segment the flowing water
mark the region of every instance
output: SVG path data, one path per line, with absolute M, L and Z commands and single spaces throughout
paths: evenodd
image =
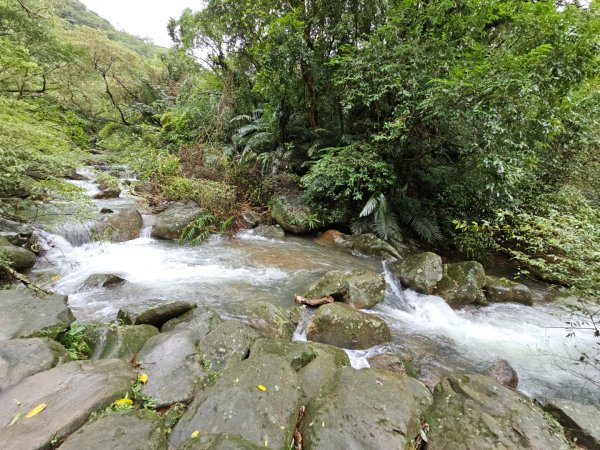
M 552 397 L 575 398 L 600 401 L 600 390 L 573 374 L 572 360 L 595 345 L 593 337 L 582 331 L 573 338 L 566 338 L 565 322 L 569 317 L 569 310 L 557 304 L 542 304 L 531 307 L 515 304 L 504 304 L 454 311 L 439 297 L 416 294 L 397 285 L 380 261 L 356 256 L 336 248 L 319 246 L 308 238 L 288 237 L 284 240 L 271 240 L 255 236 L 249 231 L 232 238 L 212 237 L 200 246 L 181 246 L 175 242 L 150 238 L 153 216 L 144 215 L 144 225 L 140 238 L 124 243 L 82 242 L 69 238 L 69 232 L 58 235 L 60 227 L 44 235 L 50 249 L 35 269 L 36 276 L 53 280 L 52 288 L 69 296 L 69 303 L 77 319 L 83 321 L 112 321 L 121 306 L 151 298 L 170 300 L 183 299 L 214 306 L 225 316 L 234 315 L 227 307 L 239 301 L 268 301 L 287 308 L 293 306 L 292 294 L 300 293 L 329 270 L 371 269 L 385 274 L 388 288 L 385 301 L 369 312 L 384 317 L 394 335 L 391 343 L 363 351 L 349 351 L 353 367 L 368 367 L 367 358 L 381 352 L 395 352 L 412 357 L 420 366 L 438 373 L 484 371 L 497 359 L 506 359 L 520 375 L 519 389 L 541 400 Z M 82 287 L 87 277 L 99 273 L 113 273 L 124 278 L 127 282 L 107 289 Z M 136 199 L 125 194 L 119 199 L 94 201 L 96 208 L 107 207 L 118 209 L 136 204 Z M 304 310 L 294 339 L 305 340 L 311 312 Z M 93 183 L 77 182 L 92 194 Z M 561 365 L 571 370 L 560 370 Z

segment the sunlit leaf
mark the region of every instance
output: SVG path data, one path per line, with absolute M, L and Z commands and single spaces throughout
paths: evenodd
M 30 418 L 38 414 L 43 411 L 46 407 L 47 405 L 43 403 L 30 410 L 25 417 Z
M 262 391 L 266 391 L 267 389 L 266 387 L 262 385 L 258 385 L 257 388 Z
M 133 403 L 134 402 L 130 399 L 126 398 L 123 398 L 116 400 L 113 404 L 117 406 L 126 405 L 132 405 Z
M 199 431 L 197 430 L 191 433 L 191 438 L 195 439 L 199 437 Z

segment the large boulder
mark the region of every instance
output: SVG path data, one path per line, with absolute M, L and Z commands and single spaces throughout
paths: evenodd
M 435 294 L 440 296 L 453 308 L 459 308 L 472 303 L 482 301 L 485 297 L 483 291 L 486 281 L 485 272 L 483 266 L 479 263 L 475 261 L 466 261 L 458 263 L 448 264 L 444 266 L 444 274 L 437 286 Z
M 571 400 L 565 399 L 555 399 L 548 402 L 544 408 L 548 412 L 553 415 L 556 419 L 564 428 L 566 435 L 576 442 L 578 446 L 582 446 L 587 449 L 600 449 L 600 410 L 598 406 L 581 404 Z
M 67 304 L 67 296 L 52 295 L 41 298 L 36 297 L 28 291 L 0 290 L 0 340 L 34 337 L 45 337 L 54 339 L 61 333 L 67 330 L 75 319 Z
M 304 449 L 309 450 L 326 448 L 330 450 L 365 449 L 402 449 L 407 448 L 412 439 L 419 434 L 421 417 L 431 403 L 431 395 L 425 386 L 416 380 L 403 374 L 376 369 L 362 369 L 342 368 L 337 370 L 331 380 L 308 405 L 303 422 L 302 430 Z
M 245 320 L 251 326 L 267 337 L 291 339 L 296 328 L 293 311 L 284 309 L 266 301 L 254 301 L 250 302 L 240 302 L 236 305 L 227 305 L 240 310 L 241 314 L 245 316 Z
M 148 324 L 156 327 L 160 327 L 168 321 L 184 314 L 197 307 L 194 303 L 183 301 L 166 301 L 158 299 L 151 299 L 138 303 L 127 305 L 118 310 L 117 319 L 125 324 L 137 325 L 138 324 Z
M 364 349 L 391 341 L 391 335 L 387 324 L 380 318 L 372 314 L 368 314 L 341 303 L 332 303 L 318 308 L 309 327 L 307 336 L 309 340 L 349 349 Z
M 300 384 L 298 376 L 286 359 L 273 355 L 260 355 L 250 359 L 236 362 L 222 372 L 213 384 L 200 391 L 183 416 L 173 429 L 169 440 L 170 446 L 177 447 L 189 438 L 197 430 L 200 436 L 221 433 L 236 435 L 254 444 L 277 449 L 287 449 L 292 441 L 300 406 Z
M 59 448 L 61 450 L 80 450 L 84 449 L 103 450 L 167 450 L 167 441 L 159 419 L 153 418 L 149 415 L 125 415 L 118 413 L 111 413 L 89 422 L 76 432 L 67 438 Z
M 90 232 L 93 237 L 99 240 L 105 240 L 116 243 L 123 242 L 139 238 L 143 223 L 143 219 L 139 211 L 132 208 L 118 211 L 119 212 L 108 214 L 104 214 L 98 223 L 92 226 Z
M 199 349 L 205 356 L 211 364 L 212 369 L 219 371 L 224 369 L 231 364 L 245 359 L 248 355 L 252 346 L 256 340 L 262 336 L 255 329 L 236 320 L 227 320 L 220 324 L 200 341 Z
M 287 193 L 273 197 L 269 203 L 269 211 L 274 221 L 282 227 L 286 231 L 297 234 L 303 234 L 311 231 L 310 218 L 312 215 L 310 208 L 304 203 L 300 194 Z
M 529 399 L 521 394 L 500 384 L 489 377 L 482 375 L 449 376 L 436 386 L 434 393 L 434 403 L 426 416 L 430 429 L 428 450 L 446 449 L 463 450 L 500 448 L 508 449 L 568 450 L 569 446 L 560 432 L 560 426 L 549 418 L 542 410 Z
M 50 369 L 70 359 L 65 349 L 57 342 L 50 340 L 38 338 L 32 338 L 30 339 L 18 339 L 6 341 L 0 341 L 0 391 L 4 390 L 27 377 L 43 371 Z
M 32 252 L 24 248 L 14 245 L 3 237 L 0 237 L 0 258 L 6 258 L 13 269 L 17 271 L 23 271 L 32 268 L 36 262 L 36 255 Z
M 82 426 L 88 419 L 91 413 L 101 411 L 130 389 L 134 374 L 132 367 L 120 360 L 105 360 L 101 361 L 78 361 L 67 363 L 29 377 L 0 393 L 0 448 L 26 450 L 50 449 L 55 441 L 59 442 Z M 44 404 L 42 411 L 28 418 L 26 414 Z
M 0 217 L 0 236 L 5 238 L 15 245 L 20 245 L 26 242 L 32 236 L 34 229 L 31 225 L 23 223 L 10 220 Z
M 403 285 L 418 292 L 426 294 L 431 294 L 434 290 L 437 284 L 443 278 L 443 268 L 441 256 L 431 252 L 424 252 L 410 256 L 403 260 L 395 262 L 389 265 L 389 269 L 395 279 L 399 280 Z
M 484 287 L 486 300 L 493 303 L 502 302 L 513 302 L 520 303 L 525 305 L 532 306 L 533 302 L 532 294 L 529 288 L 525 285 L 502 278 L 486 276 L 485 286 Z
M 137 363 L 142 371 L 148 375 L 148 380 L 142 389 L 142 394 L 149 396 L 156 401 L 156 406 L 160 408 L 179 402 L 187 403 L 192 400 L 197 381 L 203 378 L 204 373 L 201 366 L 198 353 L 190 331 L 177 331 L 168 333 L 161 333 L 150 338 L 137 355 Z
M 352 249 L 364 255 L 377 257 L 383 260 L 393 258 L 399 259 L 403 258 L 396 248 L 379 238 L 373 234 L 367 233 L 356 236 L 351 239 Z
M 175 203 L 164 211 L 157 215 L 151 234 L 154 237 L 165 239 L 176 240 L 180 238 L 181 233 L 186 226 L 207 212 L 198 206 L 194 201 L 181 201 Z
M 104 326 L 95 328 L 90 332 L 95 335 L 90 339 L 93 343 L 93 351 L 90 359 L 107 359 L 116 358 L 128 361 L 132 359 L 142 348 L 147 341 L 159 332 L 157 328 L 151 325 L 142 325 Z
M 224 321 L 221 317 L 212 307 L 200 306 L 178 317 L 172 319 L 166 322 L 161 328 L 161 332 L 177 331 L 182 330 L 186 330 L 190 331 L 196 344 L 219 325 Z
M 337 270 L 328 272 L 308 289 L 302 296 L 311 299 L 319 298 L 330 295 L 337 301 L 346 303 L 355 308 L 370 308 L 384 300 L 386 289 L 386 285 L 384 277 L 379 273 L 369 270 L 358 270 L 345 272 Z

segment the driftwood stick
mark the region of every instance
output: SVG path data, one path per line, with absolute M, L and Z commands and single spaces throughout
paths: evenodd
M 294 296 L 294 301 L 298 304 L 302 305 L 317 306 L 334 302 L 334 298 L 332 296 L 328 295 L 324 297 L 316 299 L 309 299 L 296 294 Z
M 10 267 L 6 265 L 1 265 L 0 268 L 6 272 L 15 279 L 19 281 L 24 284 L 27 288 L 32 289 L 36 294 L 40 296 L 51 295 L 54 293 L 34 283 L 26 277 Z

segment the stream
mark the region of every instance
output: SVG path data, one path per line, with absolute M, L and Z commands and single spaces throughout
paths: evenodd
M 456 372 L 485 372 L 490 365 L 499 359 L 507 360 L 519 375 L 519 390 L 541 401 L 556 397 L 582 400 L 586 403 L 600 402 L 600 389 L 573 373 L 585 367 L 572 365 L 580 354 L 597 345 L 590 332 L 581 331 L 571 338 L 566 337 L 565 322 L 570 319 L 570 311 L 562 304 L 537 304 L 532 307 L 516 304 L 496 304 L 492 306 L 453 310 L 439 297 L 423 295 L 397 285 L 387 271 L 386 264 L 374 259 L 357 256 L 337 248 L 317 245 L 311 238 L 289 236 L 284 240 L 271 240 L 255 236 L 250 232 L 241 232 L 233 238 L 214 236 L 200 246 L 181 246 L 176 242 L 149 238 L 153 217 L 144 214 L 144 227 L 138 239 L 122 243 L 92 242 L 85 233 L 85 223 L 53 219 L 45 221 L 43 213 L 38 220 L 48 231 L 43 236 L 52 247 L 35 267 L 33 277 L 44 280 L 52 280 L 50 288 L 69 297 L 69 304 L 78 321 L 114 321 L 120 306 L 152 298 L 168 300 L 188 300 L 215 307 L 223 317 L 236 317 L 236 302 L 267 301 L 283 307 L 293 307 L 293 293 L 301 293 L 329 270 L 371 269 L 384 274 L 387 282 L 386 300 L 368 312 L 379 315 L 388 323 L 393 336 L 392 342 L 363 351 L 348 351 L 354 368 L 368 367 L 367 358 L 378 353 L 390 352 L 408 356 L 424 371 L 441 374 Z M 109 288 L 84 288 L 83 283 L 91 274 L 110 273 L 123 277 L 128 282 Z M 125 192 L 117 199 L 93 201 L 93 209 L 110 208 L 114 210 L 139 205 L 139 200 Z M 305 341 L 310 312 L 304 310 L 294 338 Z M 74 181 L 91 196 L 98 190 L 92 181 Z

